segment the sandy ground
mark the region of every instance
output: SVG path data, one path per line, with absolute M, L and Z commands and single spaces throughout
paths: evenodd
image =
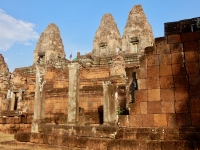
M 38 144 L 28 143 L 20 142 L 16 142 L 14 139 L 14 135 L 2 133 L 0 131 L 0 150 L 68 150 L 68 148 L 60 147 L 55 147 L 46 145 Z

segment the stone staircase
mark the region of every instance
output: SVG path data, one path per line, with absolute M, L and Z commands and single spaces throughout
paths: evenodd
M 116 135 L 114 140 L 110 141 L 108 145 L 108 149 L 110 150 L 116 149 L 120 150 L 129 149 L 132 147 L 132 149 L 149 150 L 191 150 L 195 149 L 196 150 L 200 148 L 200 136 L 199 132 L 200 128 L 187 127 L 175 128 L 165 128 L 159 127 L 161 128 L 121 128 Z
M 121 128 L 109 126 L 77 126 L 55 125 L 42 125 L 40 129 L 42 131 L 39 133 L 18 133 L 14 136 L 16 140 L 22 142 L 29 142 L 37 144 L 45 144 L 55 146 L 60 146 L 65 147 L 69 149 L 94 150 L 192 150 L 196 150 L 200 148 L 200 133 L 199 135 L 200 128 L 189 127 L 169 128 L 160 127 L 158 128 Z
M 44 144 L 56 146 L 63 146 L 71 150 L 71 149 L 92 150 L 106 150 L 109 142 L 114 138 L 117 133 L 117 131 L 120 129 L 116 126 L 112 127 L 113 126 L 76 126 L 56 125 L 41 125 L 40 128 L 41 132 L 39 133 L 32 133 L 28 132 L 20 133 L 15 134 L 15 138 L 17 141 L 24 142 L 29 142 L 37 144 Z

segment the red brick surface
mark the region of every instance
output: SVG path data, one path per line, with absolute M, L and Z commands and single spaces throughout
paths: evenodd
M 197 62 L 199 58 L 198 59 L 198 55 L 197 51 L 191 51 L 189 52 L 185 52 L 185 58 L 186 62 Z
M 151 126 L 159 127 L 162 126 L 175 127 L 180 126 L 178 127 L 200 126 L 200 86 L 200 68 L 199 63 L 200 41 L 200 31 L 197 32 L 183 33 L 181 35 L 167 35 L 167 44 L 165 38 L 165 37 L 156 39 L 155 42 L 157 54 L 152 53 L 146 55 L 147 61 L 147 67 L 143 69 L 137 71 L 138 83 L 139 89 L 145 89 L 145 92 L 136 92 L 135 96 L 138 100 L 140 109 L 137 110 L 142 114 L 142 124 L 144 127 Z M 139 124 L 135 122 L 134 126 L 141 125 L 141 119 Z M 136 121 L 133 117 L 133 122 Z M 153 124 L 151 119 L 154 119 Z M 151 116 L 146 116 L 151 114 Z
M 143 125 L 143 127 L 153 127 L 154 125 L 154 115 L 152 114 L 148 114 L 146 115 L 142 115 Z
M 127 121 L 127 115 L 119 115 L 119 121 L 120 125 L 119 123 L 120 127 L 126 127 L 124 126 L 129 127 L 129 123 Z M 128 115 L 128 117 L 129 117 L 129 116 Z
M 171 58 L 171 54 L 163 54 L 159 55 L 160 66 L 161 65 L 171 65 L 171 60 L 172 62 Z
M 200 75 L 198 74 L 190 74 L 189 77 L 189 81 L 190 85 L 200 86 Z
M 145 149 L 150 150 L 161 150 L 161 142 L 155 141 L 151 142 L 148 142 L 147 144 L 147 148 Z
M 133 103 L 129 104 L 130 112 L 129 111 L 130 115 L 140 114 L 141 110 L 140 109 L 140 103 L 138 102 Z
M 167 141 L 163 141 L 161 145 L 161 149 L 164 150 L 173 150 L 177 149 L 176 142 L 172 142 L 170 141 L 171 142 Z
M 182 47 L 183 47 L 182 43 L 173 43 L 175 44 L 170 44 L 171 53 L 177 53 L 182 52 Z
M 190 41 L 194 41 L 195 39 L 195 33 L 193 32 L 185 32 L 187 33 L 182 33 L 181 36 L 181 41 L 183 42 Z
M 141 114 L 147 114 L 147 102 L 140 102 L 140 106 Z
M 200 113 L 200 98 L 196 98 L 198 99 L 191 99 L 189 102 L 189 111 L 192 113 Z
M 167 126 L 170 127 L 176 127 L 177 126 L 176 115 L 177 114 L 166 114 L 167 120 Z
M 158 114 L 162 113 L 161 106 L 161 102 L 159 101 L 150 101 L 152 102 L 148 102 L 147 105 L 147 110 L 148 114 Z
M 171 65 L 160 65 L 160 76 L 168 76 L 172 75 L 172 70 Z
M 195 34 L 195 38 L 196 40 L 200 40 L 200 31 L 196 31 Z
M 138 86 L 139 91 L 140 90 L 143 89 L 147 89 L 146 84 L 146 79 L 139 79 L 137 80 Z
M 157 127 L 162 127 L 167 126 L 167 119 L 166 114 L 154 114 L 154 126 Z
M 147 69 L 147 75 L 148 79 L 150 77 L 158 77 L 159 75 L 159 66 L 148 66 Z
M 144 54 L 147 55 L 153 55 L 157 53 L 156 50 L 155 46 L 149 46 L 144 49 Z
M 199 127 L 200 125 L 200 113 L 191 113 L 192 125 L 192 126 L 196 127 L 195 126 Z
M 146 68 L 138 68 L 136 71 L 136 75 L 137 79 L 143 79 L 147 78 L 147 72 Z
M 190 114 L 186 113 L 181 113 L 179 114 L 180 113 L 176 114 L 177 116 L 177 122 L 178 126 L 183 126 L 187 127 L 191 126 L 191 118 Z
M 135 101 L 138 102 L 143 101 L 147 101 L 147 90 L 136 90 L 135 93 Z
M 132 127 L 142 127 L 142 119 L 141 115 L 134 115 L 130 116 L 129 122 L 129 126 Z
M 178 113 L 188 113 L 188 105 L 187 101 L 175 101 L 175 112 Z
M 156 77 L 152 78 L 147 78 L 147 80 L 146 84 L 148 89 L 159 89 L 160 88 L 159 77 Z
M 184 50 L 185 52 L 190 51 L 197 51 L 198 50 L 198 46 L 196 41 L 191 41 L 189 42 L 184 42 Z
M 190 86 L 189 91 L 189 97 L 193 99 L 194 98 L 195 99 L 196 98 L 200 98 L 200 86 Z
M 174 88 L 169 88 L 171 89 L 161 89 L 160 93 L 161 95 L 161 100 L 164 101 L 173 101 L 174 99 Z
M 152 90 L 148 90 L 148 101 L 159 101 L 160 99 L 160 89 L 150 89 Z
M 172 64 L 182 64 L 183 62 L 183 58 L 182 53 L 173 53 L 172 56 Z
M 177 43 L 181 42 L 181 39 L 179 34 L 175 35 L 169 35 L 167 39 L 167 43 Z
M 166 41 L 164 37 L 160 38 L 156 38 L 155 41 L 156 48 L 157 52 L 157 54 L 169 54 L 170 52 L 170 45 L 166 43 Z
M 170 88 L 174 87 L 174 85 L 173 76 L 162 76 L 164 77 L 160 77 L 160 85 L 161 89 L 164 88 Z
M 159 65 L 159 59 L 158 55 L 150 55 L 148 56 L 147 57 L 147 66 L 152 66 Z
M 174 75 L 175 88 L 176 87 L 188 87 L 188 79 L 186 75 Z
M 182 88 L 184 87 L 180 88 L 175 88 L 175 100 L 188 100 L 189 99 L 188 88 Z
M 166 44 L 164 45 L 157 45 L 156 50 L 157 50 L 157 54 L 170 54 L 170 44 Z
M 166 44 L 166 37 L 158 37 L 160 38 L 155 38 L 155 45 L 162 45 Z
M 198 74 L 199 72 L 199 63 L 197 62 L 193 62 L 189 63 L 186 63 L 186 69 L 188 74 Z
M 184 63 L 180 64 L 172 64 L 172 74 L 175 75 L 186 74 L 186 69 Z
M 175 112 L 174 105 L 174 101 L 162 101 L 161 103 L 162 109 L 162 113 L 174 113 Z
M 139 60 L 140 68 L 145 68 L 147 65 L 147 60 L 146 56 L 142 55 L 144 56 L 139 57 Z

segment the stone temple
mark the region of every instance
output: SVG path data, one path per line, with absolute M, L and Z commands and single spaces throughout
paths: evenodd
M 155 38 L 141 5 L 135 5 L 130 12 L 122 37 L 112 14 L 107 14 L 103 15 L 100 25 L 96 31 L 91 52 L 85 55 L 78 52 L 76 58 L 71 61 L 65 58 L 66 56 L 59 29 L 54 23 L 50 24 L 41 35 L 37 43 L 34 53 L 34 60 L 32 66 L 21 68 L 16 68 L 13 73 L 10 73 L 2 55 L 0 55 L 0 105 L 1 109 L 0 130 L 7 133 L 15 133 L 15 139 L 20 142 L 29 142 L 37 144 L 46 144 L 68 149 L 97 150 L 119 150 L 132 149 L 151 150 L 155 149 L 162 150 L 176 149 L 187 150 L 200 148 L 200 60 L 200 17 L 196 18 L 164 23 L 165 33 L 164 37 Z

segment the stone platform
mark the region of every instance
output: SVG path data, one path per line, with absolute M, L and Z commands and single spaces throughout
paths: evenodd
M 30 132 L 31 128 L 32 118 L 20 117 L 0 117 L 0 131 L 4 133 L 10 134 L 14 134 L 20 132 Z
M 41 133 L 32 133 L 28 132 L 24 133 L 19 133 L 15 134 L 15 139 L 20 142 L 29 142 L 37 144 L 46 144 L 56 146 L 63 146 L 69 149 L 73 149 L 76 148 L 86 150 L 86 149 L 103 150 L 133 150 L 137 149 L 142 150 L 177 150 L 191 150 L 200 148 L 200 128 L 187 127 L 175 128 L 118 128 L 117 126 L 111 127 L 113 126 L 78 126 L 56 125 L 43 125 L 40 127 Z

